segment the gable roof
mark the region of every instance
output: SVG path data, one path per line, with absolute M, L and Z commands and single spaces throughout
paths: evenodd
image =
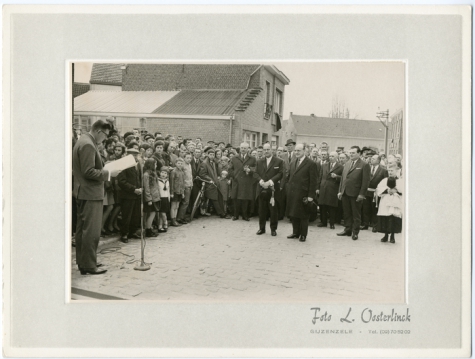
M 128 64 L 123 80 L 123 91 L 167 91 L 182 90 L 215 89 L 229 90 L 231 89 L 242 90 L 247 88 L 250 77 L 259 67 L 259 65 L 251 64 Z
M 297 135 L 312 135 L 338 137 L 370 138 L 379 139 L 384 139 L 384 126 L 378 121 L 359 120 L 340 118 L 334 118 L 311 116 L 305 116 L 290 114 L 294 124 Z
M 104 63 L 93 63 L 90 82 L 92 84 L 116 85 L 118 86 L 122 85 L 122 72 L 121 67 L 124 64 Z
M 77 97 L 90 90 L 90 84 L 88 83 L 84 83 L 74 82 L 72 86 L 72 88 L 73 98 Z
M 156 109 L 153 113 L 158 114 L 201 115 L 231 115 L 240 101 L 246 91 L 222 90 L 184 90 Z

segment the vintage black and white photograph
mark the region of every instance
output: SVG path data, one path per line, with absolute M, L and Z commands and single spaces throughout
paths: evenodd
M 232 301 L 362 303 L 404 303 L 406 299 L 405 177 L 405 63 L 401 61 L 181 63 L 97 62 L 72 62 L 71 102 L 72 189 L 71 224 L 71 300 Z

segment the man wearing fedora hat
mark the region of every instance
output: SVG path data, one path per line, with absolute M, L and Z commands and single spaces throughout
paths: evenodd
M 120 239 L 123 243 L 127 243 L 129 238 L 141 238 L 134 233 L 140 226 L 140 222 L 141 216 L 140 212 L 141 208 L 142 180 L 141 166 L 138 159 L 139 151 L 131 146 L 127 150 L 127 154 L 132 154 L 136 162 L 136 165 L 121 172 L 118 177 L 118 182 L 120 190 L 119 195 L 122 213 L 121 237 Z

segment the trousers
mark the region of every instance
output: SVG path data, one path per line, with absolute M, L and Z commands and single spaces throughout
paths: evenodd
M 308 233 L 308 229 L 309 219 L 305 218 L 291 217 L 291 219 L 293 230 L 293 234 L 300 236 L 304 236 L 306 237 Z
M 358 234 L 360 230 L 361 220 L 362 201 L 358 202 L 356 201 L 357 197 L 348 196 L 345 192 L 342 196 L 342 202 L 344 215 L 345 225 L 345 231 L 349 232 L 351 231 L 356 234 Z
M 127 235 L 129 236 L 133 234 L 141 226 L 140 222 L 141 218 L 140 212 L 141 200 L 139 196 L 138 199 L 121 199 L 122 222 L 121 225 L 121 235 L 123 236 Z
M 180 203 L 179 209 L 177 215 L 177 219 L 181 219 L 181 220 L 185 218 L 186 212 L 190 202 L 190 198 L 192 190 L 192 187 L 187 187 L 189 188 L 185 188 L 184 196 L 181 202 Z
M 234 215 L 235 217 L 239 217 L 240 211 L 243 218 L 249 218 L 249 212 L 251 205 L 252 200 L 245 200 L 235 199 L 234 202 L 235 202 L 234 207 Z
M 276 231 L 278 226 L 279 210 L 278 201 L 275 202 L 274 206 L 271 205 L 269 201 L 264 200 L 259 197 L 258 201 L 259 213 L 259 229 L 265 230 L 267 218 L 270 216 L 270 228 L 272 231 Z
M 103 204 L 103 200 L 82 200 L 76 199 L 77 207 L 76 243 L 76 262 L 80 268 L 93 270 L 96 268 L 97 258 L 97 249 L 100 237 L 102 224 Z

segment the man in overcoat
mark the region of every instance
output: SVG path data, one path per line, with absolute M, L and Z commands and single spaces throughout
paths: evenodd
M 365 200 L 363 202 L 362 221 L 360 230 L 367 230 L 369 225 L 373 225 L 373 232 L 376 233 L 377 231 L 377 210 L 376 203 L 374 200 L 374 192 L 378 185 L 384 178 L 388 177 L 388 171 L 380 165 L 380 158 L 378 155 L 374 155 L 371 157 L 370 178 Z
M 339 189 L 338 198 L 342 200 L 345 223 L 345 230 L 337 234 L 339 236 L 352 236 L 352 240 L 357 240 L 360 228 L 362 205 L 366 195 L 370 179 L 370 168 L 369 164 L 360 158 L 361 149 L 357 146 L 353 146 L 349 149 L 350 160 L 345 164 Z
M 197 196 L 201 188 L 202 182 L 196 178 L 199 174 L 199 169 L 202 162 L 200 158 L 202 153 L 201 149 L 195 148 L 192 153 L 193 155 L 192 159 L 190 163 L 192 170 L 193 185 L 190 198 L 189 211 L 191 212 L 195 202 Z M 195 217 L 199 216 L 200 211 L 196 211 Z
M 211 183 L 205 183 L 205 197 L 212 201 L 212 202 L 217 214 L 222 218 L 230 219 L 230 217 L 224 213 L 223 204 L 223 196 L 219 190 L 218 181 L 218 168 L 216 162 L 214 161 L 215 155 L 215 150 L 209 147 L 206 149 L 207 157 L 200 165 L 199 170 L 199 177 Z
M 316 163 L 312 161 L 304 155 L 304 148 L 302 144 L 297 144 L 294 151 L 296 158 L 290 164 L 290 170 L 288 175 L 287 188 L 287 202 L 286 215 L 291 218 L 293 230 L 293 233 L 286 238 L 299 238 L 301 242 L 305 242 L 308 233 L 309 211 L 308 206 L 312 205 L 316 194 L 318 176 Z M 304 203 L 304 198 L 307 203 Z
M 258 182 L 257 195 L 259 206 L 259 228 L 257 235 L 265 233 L 266 222 L 269 215 L 270 215 L 270 221 L 271 235 L 275 237 L 278 224 L 280 195 L 280 181 L 283 175 L 283 161 L 275 156 L 273 156 L 270 144 L 266 144 L 263 146 L 264 158 L 257 161 L 257 167 L 255 175 Z M 270 201 L 273 197 L 274 201 Z
M 289 175 L 290 165 L 293 160 L 295 160 L 295 155 L 294 150 L 296 142 L 291 139 L 287 139 L 285 146 L 288 152 L 284 152 L 281 157 L 284 162 L 284 171 L 283 178 L 281 181 L 281 188 L 280 209 L 279 218 L 282 219 L 284 218 L 286 212 L 287 198 L 286 182 Z
M 135 166 L 128 168 L 120 173 L 118 177 L 118 184 L 120 189 L 119 194 L 122 215 L 121 228 L 121 234 L 120 241 L 127 244 L 129 239 L 134 238 L 136 239 L 141 238 L 135 233 L 141 226 L 141 206 L 142 184 L 142 168 L 138 157 L 139 151 L 132 147 L 127 149 L 127 155 L 132 154 L 136 162 Z
M 317 187 L 317 194 L 319 195 L 318 202 L 320 207 L 321 223 L 316 226 L 321 227 L 327 227 L 327 223 L 329 219 L 331 229 L 334 229 L 336 214 L 338 207 L 338 194 L 341 177 L 343 170 L 343 166 L 338 163 L 338 154 L 335 152 L 331 152 L 329 158 L 329 163 L 323 164 L 320 178 L 320 182 Z
M 233 220 L 238 220 L 240 211 L 244 220 L 249 221 L 249 211 L 253 200 L 255 199 L 254 194 L 254 186 L 255 182 L 254 173 L 256 169 L 257 163 L 255 158 L 249 155 L 249 144 L 243 142 L 240 146 L 240 154 L 233 157 L 230 162 L 228 173 L 233 182 L 231 197 L 234 203 L 234 215 Z
M 119 172 L 111 173 L 104 169 L 99 151 L 97 145 L 103 142 L 107 137 L 109 132 L 114 127 L 109 123 L 102 120 L 98 120 L 92 126 L 91 131 L 80 136 L 73 149 L 73 156 L 72 160 L 74 181 L 74 185 L 73 192 L 76 199 L 77 207 L 76 244 L 76 261 L 82 275 L 91 274 L 102 274 L 107 271 L 98 269 L 102 264 L 97 263 L 97 249 L 100 237 L 102 221 L 104 192 L 104 181 L 116 176 Z

